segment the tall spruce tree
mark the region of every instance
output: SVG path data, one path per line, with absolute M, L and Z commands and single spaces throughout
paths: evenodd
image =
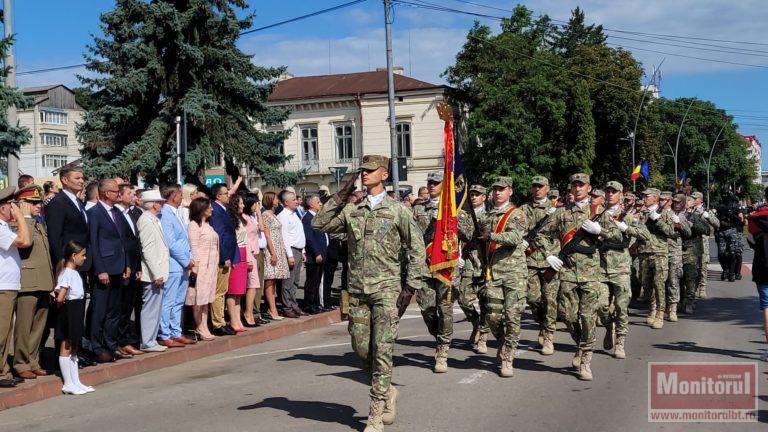
M 6 158 L 10 155 L 14 155 L 18 156 L 18 152 L 21 146 L 29 142 L 32 137 L 28 129 L 17 124 L 11 125 L 8 120 L 7 116 L 7 112 L 10 107 L 14 107 L 21 109 L 29 107 L 32 103 L 32 99 L 26 96 L 16 88 L 7 87 L 8 68 L 4 67 L 0 69 L 0 157 Z M 7 53 L 11 48 L 13 41 L 13 37 L 0 39 L 0 58 L 4 58 Z M 7 164 L 1 167 L 4 173 L 7 168 Z
M 188 120 L 188 150 L 184 166 L 184 173 L 198 175 L 204 167 L 216 164 L 222 156 L 230 173 L 237 172 L 236 167 L 244 165 L 258 173 L 270 184 L 283 185 L 295 180 L 296 174 L 279 170 L 285 160 L 279 148 L 287 133 L 268 133 L 258 129 L 258 125 L 279 124 L 287 118 L 287 111 L 266 106 L 265 102 L 283 68 L 267 68 L 254 65 L 250 56 L 240 51 L 236 45 L 240 32 L 251 27 L 253 14 L 241 19 L 236 16 L 236 10 L 249 7 L 243 0 L 117 0 L 115 8 L 101 16 L 103 36 L 95 36 L 87 57 L 89 70 L 97 73 L 96 77 L 80 77 L 81 81 L 98 95 L 94 99 L 95 108 L 86 115 L 78 130 L 78 135 L 84 145 L 83 158 L 86 171 L 95 176 L 134 176 L 141 174 L 152 184 L 175 180 L 175 119 L 186 111 Z

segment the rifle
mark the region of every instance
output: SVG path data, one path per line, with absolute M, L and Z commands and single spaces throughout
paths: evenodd
M 536 245 L 536 238 L 538 234 L 548 221 L 552 213 L 547 213 L 543 218 L 533 226 L 524 237 L 524 239 L 529 245 L 525 252 L 526 256 L 532 255 L 538 248 Z
M 568 243 L 561 247 L 558 257 L 564 263 L 572 262 L 571 256 L 575 253 L 593 254 L 597 251 L 583 246 L 579 244 L 588 233 L 583 228 L 579 227 L 579 228 Z M 542 276 L 544 283 L 548 283 L 554 278 L 557 272 L 551 267 L 546 270 Z M 603 211 L 589 219 L 595 223 L 601 218 L 607 209 L 604 207 Z

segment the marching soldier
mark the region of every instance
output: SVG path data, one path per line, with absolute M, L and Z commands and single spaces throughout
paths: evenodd
M 604 340 L 604 349 L 609 350 L 614 348 L 614 357 L 618 359 L 625 359 L 626 337 L 629 329 L 628 308 L 631 296 L 631 283 L 630 276 L 632 259 L 628 250 L 631 239 L 649 240 L 650 234 L 633 210 L 627 211 L 623 205 L 623 185 L 616 181 L 610 181 L 605 185 L 606 210 L 613 223 L 622 234 L 621 241 L 603 241 L 600 245 L 600 256 L 610 300 L 608 304 L 604 303 L 599 312 L 602 320 L 606 327 L 606 336 Z
M 669 249 L 667 239 L 674 234 L 675 230 L 671 212 L 665 211 L 660 207 L 660 190 L 653 188 L 648 188 L 642 192 L 645 210 L 640 215 L 641 220 L 646 226 L 651 235 L 649 241 L 641 241 L 638 246 L 638 251 L 640 258 L 640 268 L 641 284 L 644 292 L 649 296 L 650 304 L 647 322 L 653 329 L 661 329 L 663 325 L 666 296 L 665 295 L 665 285 L 669 270 L 669 263 L 668 259 Z
M 680 301 L 680 294 L 681 280 L 683 276 L 683 238 L 688 238 L 691 234 L 691 228 L 685 213 L 687 201 L 685 195 L 679 193 L 671 197 L 667 201 L 666 208 L 671 211 L 675 229 L 674 234 L 667 239 L 669 250 L 669 273 L 667 281 L 666 316 L 670 322 L 677 322 L 677 308 Z
M 357 176 L 352 176 L 338 193 L 324 205 L 312 221 L 313 227 L 329 234 L 346 233 L 349 247 L 349 330 L 354 351 L 363 361 L 366 370 L 370 370 L 372 379 L 370 410 L 366 432 L 382 432 L 384 424 L 390 424 L 395 421 L 397 389 L 391 386 L 392 370 L 392 354 L 398 326 L 397 300 L 401 289 L 399 257 L 402 245 L 407 245 L 409 265 L 407 287 L 412 290 L 422 290 L 428 273 L 425 267 L 425 250 L 422 235 L 407 207 L 387 196 L 383 184 L 389 176 L 389 157 L 374 155 L 363 156 L 361 167 L 363 184 L 369 195 L 358 204 L 346 204 L 347 198 L 352 193 Z
M 514 376 L 513 359 L 519 341 L 521 316 L 525 307 L 527 270 L 525 251 L 528 245 L 523 237 L 526 231 L 527 223 L 525 214 L 509 202 L 513 193 L 513 180 L 508 177 L 500 177 L 492 185 L 494 206 L 488 213 L 480 240 L 488 244 L 485 255 L 487 260 L 486 280 L 487 284 L 485 298 L 488 324 L 492 333 L 499 343 L 499 350 L 497 356 L 501 364 L 499 376 L 510 377 Z
M 539 325 L 539 343 L 542 355 L 551 355 L 555 352 L 553 342 L 556 329 L 557 311 L 557 296 L 560 282 L 555 278 L 545 281 L 545 274 L 551 267 L 546 260 L 547 256 L 558 252 L 554 240 L 540 232 L 557 209 L 547 197 L 550 190 L 548 178 L 541 176 L 533 176 L 531 190 L 532 202 L 521 207 L 528 223 L 526 241 L 530 243 L 526 251 L 528 272 L 527 293 L 527 301 L 535 318 Z
M 560 197 L 559 191 L 556 189 L 551 189 L 547 195 L 547 199 L 550 201 L 553 206 L 558 207 L 559 205 L 558 201 Z
M 709 242 L 710 238 L 717 230 L 720 226 L 720 222 L 716 215 L 711 211 L 705 208 L 703 204 L 703 194 L 700 192 L 693 192 L 691 195 L 694 200 L 694 207 L 693 212 L 701 214 L 704 220 L 710 226 L 706 233 L 702 235 L 702 248 L 701 263 L 699 267 L 699 277 L 696 298 L 706 298 L 706 290 L 708 271 L 708 267 L 710 260 L 710 255 Z
M 690 227 L 690 231 L 689 235 L 683 237 L 683 251 L 682 255 L 683 269 L 683 306 L 682 311 L 690 315 L 694 312 L 697 290 L 699 285 L 700 267 L 703 261 L 702 256 L 704 253 L 703 244 L 700 240 L 701 237 L 708 234 L 710 230 L 710 225 L 705 219 L 702 213 L 695 211 L 696 203 L 696 199 L 692 197 L 689 200 L 689 210 L 686 215 Z
M 452 294 L 453 286 L 449 286 L 435 277 L 430 277 L 424 290 L 418 291 L 416 296 L 422 316 L 430 334 L 436 338 L 437 345 L 436 347 L 434 373 L 445 373 L 448 369 L 447 365 L 448 353 L 453 333 L 453 309 Z M 429 245 L 434 237 L 443 178 L 443 172 L 433 172 L 428 174 L 427 184 L 430 200 L 413 208 L 413 216 L 423 232 L 423 240 L 425 244 Z M 473 237 L 472 220 L 463 210 L 459 215 L 459 240 L 465 243 Z M 427 264 L 429 257 L 425 256 Z M 457 276 L 456 281 L 460 281 Z
M 574 199 L 556 213 L 545 231 L 554 238 L 560 239 L 561 247 L 559 254 L 547 256 L 547 261 L 554 270 L 559 273 L 560 284 L 559 301 L 566 325 L 579 348 L 572 362 L 573 366 L 579 368 L 579 378 L 583 380 L 592 380 L 591 362 L 595 339 L 596 316 L 599 305 L 602 271 L 597 246 L 600 241 L 622 241 L 622 235 L 609 215 L 602 207 L 590 205 L 589 194 L 591 188 L 589 174 L 578 173 L 570 176 L 570 192 Z
M 459 303 L 468 319 L 473 325 L 473 334 L 477 336 L 470 338 L 475 352 L 479 354 L 487 354 L 487 339 L 490 331 L 486 321 L 485 301 L 483 300 L 485 295 L 485 279 L 483 273 L 483 260 L 480 253 L 481 245 L 476 241 L 468 242 L 463 252 L 464 265 L 461 270 L 461 284 L 459 290 Z M 483 225 L 486 212 L 485 203 L 487 196 L 487 189 L 480 185 L 472 185 L 469 189 L 469 200 L 480 230 Z M 470 319 L 470 311 L 476 311 L 478 315 L 473 314 Z M 462 303 L 469 306 L 462 306 Z

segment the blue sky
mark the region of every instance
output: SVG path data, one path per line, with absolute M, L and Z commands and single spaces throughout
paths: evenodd
M 733 51 L 733 47 L 750 50 L 747 55 L 659 45 L 651 43 L 678 43 L 615 32 L 609 35 L 641 39 L 645 42 L 609 38 L 610 43 L 671 53 L 666 55 L 629 48 L 648 70 L 666 56 L 662 72 L 661 93 L 667 97 L 693 96 L 713 101 L 734 115 L 759 118 L 737 117 L 741 134 L 756 135 L 766 145 L 761 165 L 768 166 L 768 69 L 702 61 L 676 56 L 683 55 L 768 66 L 768 38 L 765 33 L 768 11 L 763 0 L 675 0 L 586 0 L 577 2 L 562 0 L 520 0 L 537 14 L 548 14 L 555 19 L 567 19 L 570 10 L 579 5 L 585 12 L 588 21 L 600 23 L 611 29 L 761 43 L 766 45 L 732 44 L 725 42 L 699 41 L 720 46 L 709 49 Z M 382 1 L 369 0 L 348 8 L 245 36 L 239 43 L 243 51 L 254 55 L 254 62 L 266 65 L 286 65 L 292 74 L 305 75 L 364 71 L 385 65 Z M 15 0 L 14 23 L 17 41 L 15 50 L 18 70 L 23 71 L 81 63 L 92 34 L 99 33 L 99 15 L 113 7 L 112 0 Z M 395 8 L 393 31 L 395 64 L 404 66 L 409 75 L 429 82 L 442 82 L 440 75 L 451 63 L 475 17 L 400 5 Z M 345 0 L 250 0 L 250 11 L 256 11 L 254 26 L 259 27 L 338 4 Z M 505 12 L 470 4 L 475 3 L 511 10 L 517 2 L 502 0 L 421 0 L 425 2 L 500 17 Z M 68 70 L 18 76 L 19 87 L 59 83 L 77 86 L 76 74 L 85 70 Z M 497 20 L 480 18 L 481 22 L 498 28 Z

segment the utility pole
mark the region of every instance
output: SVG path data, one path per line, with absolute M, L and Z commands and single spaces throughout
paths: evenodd
M 177 184 L 182 185 L 181 147 L 181 117 L 177 116 L 175 119 L 176 129 L 176 148 L 177 156 L 176 154 L 177 170 Z
M 707 170 L 706 196 L 707 200 L 707 209 L 710 205 L 710 188 L 711 190 L 710 181 L 710 173 L 711 161 L 716 144 L 717 143 L 727 124 L 727 123 L 722 126 L 715 139 L 710 150 L 709 157 L 706 164 Z
M 4 62 L 4 66 L 8 71 L 6 79 L 6 86 L 10 88 L 16 88 L 16 75 L 14 51 L 14 45 L 8 47 Z M 3 11 L 4 37 L 7 38 L 13 35 L 13 30 L 12 25 L 13 21 L 11 0 L 3 0 Z M 17 185 L 19 174 L 19 160 L 15 155 L 9 154 L 7 158 L 8 181 L 9 185 Z M 7 110 L 7 119 L 9 126 L 15 126 L 17 123 L 17 116 L 16 107 L 10 106 Z
M 393 186 L 393 191 L 397 194 L 399 191 L 399 175 L 398 171 L 399 165 L 398 158 L 396 128 L 395 103 L 395 95 L 393 65 L 391 25 L 391 0 L 383 0 L 385 12 L 386 57 L 387 61 L 388 93 L 391 152 L 390 174 Z
M 676 140 L 676 144 L 674 150 L 675 180 L 674 178 L 675 184 L 675 191 L 677 191 L 678 169 L 678 156 L 679 144 L 683 126 L 689 112 L 692 106 L 696 99 L 692 99 L 688 107 L 680 124 Z

